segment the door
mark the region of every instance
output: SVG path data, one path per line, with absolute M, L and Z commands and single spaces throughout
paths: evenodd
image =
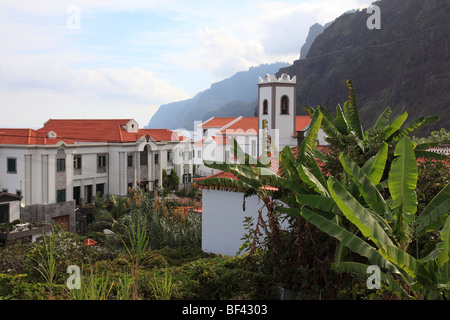
M 70 216 L 68 215 L 63 215 L 65 216 L 60 216 L 52 218 L 52 219 L 55 223 L 59 224 L 62 230 L 70 232 Z
M 73 188 L 73 197 L 76 202 L 76 206 L 81 205 L 80 200 L 81 195 L 81 191 L 79 186 Z

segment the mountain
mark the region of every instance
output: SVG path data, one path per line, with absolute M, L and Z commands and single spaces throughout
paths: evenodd
M 370 127 L 384 108 L 390 106 L 393 111 L 392 117 L 406 110 L 411 120 L 421 116 L 440 115 L 442 120 L 430 126 L 422 134 L 444 127 L 450 129 L 450 0 L 384 0 L 373 3 L 381 9 L 381 29 L 368 29 L 367 20 L 373 15 L 365 10 L 360 10 L 340 16 L 314 40 L 306 59 L 296 60 L 292 66 L 280 69 L 277 75 L 284 73 L 297 77 L 297 114 L 301 114 L 303 107 L 316 107 L 321 104 L 334 114 L 338 103 L 343 104 L 347 99 L 346 80 L 352 80 L 362 123 L 364 128 Z
M 300 59 L 305 59 L 307 56 L 309 52 L 311 46 L 314 41 L 318 35 L 322 34 L 323 32 L 332 22 L 330 22 L 322 26 L 321 24 L 317 23 L 313 24 L 310 28 L 306 39 L 304 44 L 301 49 L 300 54 Z
M 160 106 L 158 110 L 151 119 L 147 128 L 164 128 L 173 129 L 184 128 L 189 130 L 193 130 L 194 121 L 203 121 L 208 119 L 213 116 L 253 116 L 255 111 L 258 92 L 257 87 L 257 80 L 259 76 L 267 74 L 275 74 L 281 68 L 289 66 L 289 64 L 280 62 L 271 64 L 263 64 L 259 66 L 251 68 L 247 71 L 238 72 L 231 77 L 219 82 L 212 84 L 210 88 L 204 91 L 199 93 L 193 98 Z

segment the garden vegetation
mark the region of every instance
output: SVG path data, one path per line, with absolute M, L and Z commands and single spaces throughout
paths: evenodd
M 448 299 L 450 295 L 450 175 L 448 159 L 444 156 L 426 151 L 429 147 L 438 145 L 446 132 L 434 133 L 430 139 L 409 138 L 410 134 L 426 125 L 438 121 L 440 117 L 421 117 L 406 123 L 409 114 L 405 112 L 391 119 L 390 107 L 384 110 L 370 129 L 364 131 L 361 125 L 352 84 L 348 81 L 349 99 L 342 107 L 338 104 L 335 116 L 322 107 L 306 109 L 313 119 L 303 142 L 298 148 L 284 148 L 279 154 L 280 171 L 274 172 L 268 162 L 251 159 L 235 144 L 235 157 L 243 156 L 239 164 L 208 164 L 212 167 L 233 173 L 238 179 L 215 178 L 202 180 L 204 186 L 219 185 L 241 190 L 246 196 L 257 195 L 264 204 L 256 221 L 242 217 L 246 232 L 239 255 L 232 257 L 206 253 L 201 250 L 201 215 L 190 209 L 192 204 L 183 205 L 170 198 L 142 190 L 130 189 L 128 197 L 105 196 L 96 198 L 93 222 L 87 235 L 79 235 L 62 231 L 57 227 L 40 241 L 32 244 L 11 243 L 0 249 L 0 299 L 39 300 L 139 300 L 200 299 L 205 300 L 228 299 L 279 299 L 282 292 L 288 292 L 295 299 Z M 372 266 L 378 267 L 381 273 L 380 289 L 372 291 L 367 285 L 367 269 Z M 320 127 L 327 133 L 330 145 L 324 153 L 315 146 Z M 80 267 L 79 288 L 68 287 L 70 265 Z M 98 243 L 89 247 L 82 242 L 88 238 Z M 280 220 L 288 220 L 289 227 L 282 230 Z M 277 188 L 263 188 L 268 185 Z M 171 185 L 167 176 L 167 186 Z

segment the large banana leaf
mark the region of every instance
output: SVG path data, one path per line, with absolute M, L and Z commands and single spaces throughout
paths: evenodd
M 445 224 L 443 228 L 440 233 L 441 241 L 438 246 L 441 251 L 437 259 L 436 258 L 436 263 L 439 268 L 441 268 L 449 261 L 450 249 L 450 215 L 447 219 Z
M 397 141 L 398 141 L 402 138 L 407 136 L 413 132 L 427 125 L 434 123 L 440 119 L 440 116 L 436 116 L 424 117 L 422 116 L 401 127 L 392 137 L 392 141 L 396 142 Z
M 405 251 L 398 248 L 398 247 L 390 245 L 383 245 L 383 247 L 379 249 L 379 251 L 383 257 L 395 264 L 399 268 L 404 271 L 410 276 L 415 279 L 419 280 L 422 285 L 428 286 L 433 283 L 433 277 L 424 267 L 421 263 L 412 256 Z
M 343 111 L 340 105 L 338 104 L 336 108 L 336 127 L 338 130 L 342 135 L 347 135 L 349 132 L 349 124 L 348 124 Z
M 358 187 L 362 196 L 371 209 L 377 213 L 383 216 L 387 213 L 389 216 L 388 210 L 388 206 L 376 187 L 362 169 L 346 154 L 342 153 L 339 158 L 344 169 L 351 177 L 354 182 Z
M 395 265 L 384 258 L 374 247 L 344 228 L 316 213 L 306 208 L 302 208 L 301 215 L 308 221 L 324 232 L 340 241 L 344 245 L 354 252 L 368 259 L 369 263 L 385 268 L 393 273 L 399 273 L 399 272 Z
M 358 139 L 363 140 L 364 138 L 363 130 L 361 124 L 355 97 L 353 87 L 351 80 L 348 80 L 347 83 L 348 92 L 348 96 L 349 100 L 344 103 L 344 109 L 345 115 L 350 126 L 352 130 L 355 134 Z
M 443 226 L 450 212 L 450 184 L 447 184 L 432 200 L 427 206 L 422 213 L 416 220 L 417 226 L 415 230 L 416 234 L 420 236 L 428 232 L 436 230 Z
M 394 152 L 395 159 L 393 160 L 389 174 L 389 188 L 393 202 L 393 207 L 399 207 L 405 214 L 415 214 L 417 210 L 417 196 L 415 192 L 418 176 L 418 170 L 413 147 L 411 140 L 407 136 L 398 142 Z
M 322 122 L 322 128 L 324 131 L 329 137 L 336 138 L 339 136 L 339 132 L 336 127 L 336 118 L 326 109 L 319 105 L 318 107 L 318 111 L 322 112 L 323 117 Z
M 339 271 L 344 272 L 353 272 L 367 277 L 367 272 L 369 265 L 361 263 L 355 262 L 338 262 L 333 264 L 333 268 Z M 411 297 L 399 283 L 395 281 L 390 273 L 380 272 L 381 281 L 391 288 L 391 290 L 397 294 L 401 298 L 411 298 Z
M 368 176 L 371 181 L 375 185 L 379 184 L 381 180 L 385 170 L 388 153 L 388 144 L 385 142 L 383 142 L 383 145 L 380 150 L 376 155 L 372 157 L 363 165 L 362 169 Z
M 372 129 L 379 130 L 381 130 L 385 128 L 389 121 L 392 111 L 390 107 L 387 107 L 380 115 L 376 121 Z
M 298 149 L 297 160 L 301 163 L 306 163 L 307 159 L 314 158 L 314 151 L 316 147 L 318 136 L 323 116 L 320 111 L 317 112 L 315 112 L 308 129 L 305 137 L 303 141 Z
M 301 164 L 297 167 L 297 171 L 299 175 L 303 182 L 307 184 L 310 188 L 314 190 L 318 193 L 324 196 L 329 196 L 328 190 L 326 188 L 322 183 L 308 168 Z
M 318 195 L 308 194 L 298 194 L 297 196 L 297 200 L 299 204 L 308 206 L 312 208 L 327 212 L 332 212 L 338 214 L 342 214 L 340 210 L 337 206 L 335 202 L 332 198 Z
M 235 179 L 219 177 L 220 178 L 210 178 L 202 180 L 201 180 L 197 183 L 202 186 L 212 186 L 222 188 L 231 189 L 237 191 L 246 191 L 252 187 L 244 182 Z
M 399 130 L 408 116 L 408 114 L 405 110 L 403 113 L 399 115 L 395 118 L 394 119 L 388 127 L 383 130 L 382 138 L 387 141 L 393 134 Z
M 383 244 L 394 245 L 392 241 L 385 231 L 386 225 L 380 224 L 380 219 L 376 218 L 374 214 L 360 204 L 346 189 L 340 182 L 331 177 L 328 180 L 329 191 L 332 197 L 340 209 L 347 218 L 349 220 L 360 230 L 363 235 L 371 240 L 379 247 Z

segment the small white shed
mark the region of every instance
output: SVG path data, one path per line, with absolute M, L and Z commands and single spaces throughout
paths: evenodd
M 244 194 L 239 192 L 228 191 L 220 190 L 204 189 L 202 193 L 202 250 L 207 252 L 232 256 L 236 255 L 244 241 L 242 239 L 245 233 L 244 224 L 245 217 L 252 217 L 256 224 L 258 217 L 258 211 L 263 207 L 264 203 L 256 196 L 250 196 L 245 199 L 245 212 L 243 208 Z

